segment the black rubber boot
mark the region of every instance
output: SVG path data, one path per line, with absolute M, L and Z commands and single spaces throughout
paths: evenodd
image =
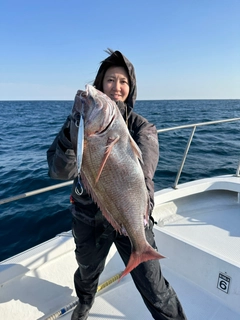
M 89 305 L 83 304 L 78 303 L 72 314 L 71 319 L 72 320 L 86 320 L 88 318 L 89 312 L 91 307 Z

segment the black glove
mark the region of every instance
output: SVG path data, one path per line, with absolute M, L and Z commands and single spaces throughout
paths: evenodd
M 72 149 L 72 144 L 70 138 L 70 116 L 69 116 L 63 126 L 59 134 L 58 143 L 59 146 L 62 150 L 65 153 L 67 149 Z
M 85 91 L 79 90 L 78 90 L 76 95 L 75 97 L 74 104 L 72 110 L 72 115 L 73 119 L 78 118 L 81 113 L 82 115 L 82 103 L 80 97 L 80 95 Z

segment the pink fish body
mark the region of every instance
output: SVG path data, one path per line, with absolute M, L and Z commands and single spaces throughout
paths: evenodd
M 81 175 L 84 185 L 100 208 L 103 214 L 106 218 L 119 233 L 127 235 L 131 241 L 132 247 L 132 252 L 127 266 L 122 275 L 122 278 L 142 262 L 149 260 L 164 258 L 160 254 L 149 245 L 145 238 L 144 221 L 148 221 L 149 204 L 148 203 L 148 194 L 142 169 L 140 163 L 142 160 L 141 151 L 130 135 L 125 122 L 115 102 L 111 100 L 108 96 L 97 90 L 93 86 L 87 85 L 85 91 L 81 93 L 79 102 L 73 111 L 82 115 L 84 119 L 84 143 L 81 170 Z

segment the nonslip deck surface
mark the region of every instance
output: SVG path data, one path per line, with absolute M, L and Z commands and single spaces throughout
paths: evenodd
M 177 200 L 168 204 L 163 206 L 163 209 L 170 212 L 169 217 L 165 217 L 164 225 L 161 229 L 168 233 L 203 249 L 210 253 L 215 254 L 220 258 L 222 258 L 240 267 L 240 204 L 236 195 L 231 193 L 225 192 L 220 193 L 212 190 L 211 192 L 200 195 L 194 195 L 185 199 Z
M 118 284 L 112 284 L 111 287 L 103 292 L 97 297 L 89 316 L 89 320 L 151 320 L 152 318 L 142 301 L 129 275 L 123 281 Z M 198 287 L 189 282 L 184 281 L 183 284 L 181 277 L 178 277 L 163 267 L 162 270 L 164 275 L 174 288 L 177 293 L 186 313 L 188 320 L 200 320 L 204 319 L 213 320 L 224 320 L 228 319 L 235 320 L 239 320 L 239 314 L 225 308 L 220 304 L 218 300 L 209 295 L 204 292 Z M 70 319 L 70 312 L 62 319 Z

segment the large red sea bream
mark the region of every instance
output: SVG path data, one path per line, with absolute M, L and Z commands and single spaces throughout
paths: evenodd
M 160 254 L 149 245 L 145 238 L 144 225 L 144 221 L 148 221 L 148 214 L 149 208 L 148 199 L 148 195 L 140 162 L 142 158 L 140 149 L 130 135 L 126 124 L 115 102 L 107 96 L 90 85 L 86 85 L 86 91 L 81 91 L 81 94 L 76 96 L 73 112 L 74 118 L 80 118 L 82 122 L 79 127 L 82 132 L 77 133 L 73 135 L 79 138 L 71 139 L 77 156 L 78 166 L 84 186 L 98 205 L 106 218 L 118 232 L 124 234 L 129 237 L 132 245 L 132 252 L 127 266 L 122 275 L 122 278 L 142 262 L 149 260 L 164 258 Z M 78 130 L 76 126 L 70 130 Z

